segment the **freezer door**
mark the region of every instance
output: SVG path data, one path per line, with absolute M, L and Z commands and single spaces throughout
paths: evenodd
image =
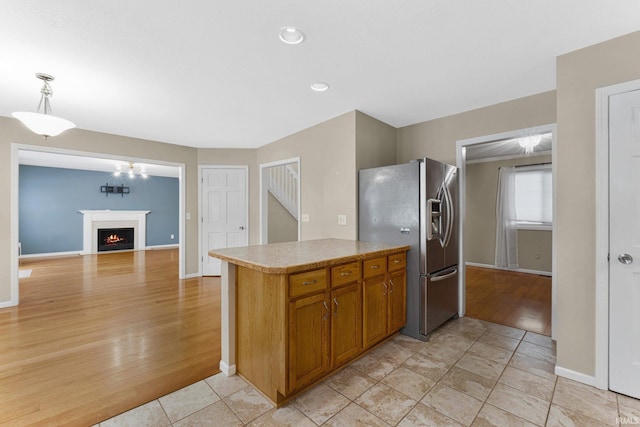
M 458 314 L 458 269 L 456 265 L 431 275 L 421 277 L 421 295 L 422 299 L 421 310 L 422 315 L 421 318 L 420 333 L 426 335 L 441 325 L 449 319 Z

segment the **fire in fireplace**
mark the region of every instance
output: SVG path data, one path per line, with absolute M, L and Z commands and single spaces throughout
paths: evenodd
M 98 229 L 97 247 L 98 252 L 103 251 L 109 251 L 130 249 L 134 249 L 134 228 L 108 228 L 106 229 Z

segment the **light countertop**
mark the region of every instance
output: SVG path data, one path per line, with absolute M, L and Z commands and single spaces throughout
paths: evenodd
M 219 249 L 209 251 L 210 256 L 241 266 L 272 274 L 285 274 L 315 268 L 320 268 L 340 262 L 349 262 L 365 258 L 369 258 L 373 255 L 383 256 L 408 250 L 410 246 L 402 246 L 338 239 L 321 239 L 308 241 L 277 243 L 271 244 Z

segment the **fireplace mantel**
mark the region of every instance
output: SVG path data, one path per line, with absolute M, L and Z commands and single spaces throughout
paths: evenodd
M 83 214 L 83 249 L 82 254 L 93 254 L 97 253 L 97 232 L 98 228 L 106 228 L 133 227 L 135 235 L 134 239 L 134 250 L 146 249 L 146 215 L 151 212 L 148 210 L 80 210 L 79 212 Z

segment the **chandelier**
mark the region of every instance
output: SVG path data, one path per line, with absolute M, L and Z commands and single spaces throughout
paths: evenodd
M 15 112 L 11 114 L 19 120 L 29 129 L 33 132 L 46 138 L 50 136 L 56 136 L 69 129 L 75 127 L 75 124 L 68 120 L 52 115 L 52 110 L 50 100 L 53 94 L 53 92 L 49 83 L 54 80 L 53 76 L 42 73 L 36 73 L 36 77 L 44 82 L 41 91 L 41 98 L 36 112 Z M 41 114 L 41 108 L 43 111 Z
M 122 173 L 126 173 L 131 180 L 137 175 L 145 179 L 148 177 L 146 170 L 144 166 L 140 164 L 136 164 L 132 162 L 126 163 L 119 163 L 116 167 L 116 171 L 112 174 L 118 178 Z

